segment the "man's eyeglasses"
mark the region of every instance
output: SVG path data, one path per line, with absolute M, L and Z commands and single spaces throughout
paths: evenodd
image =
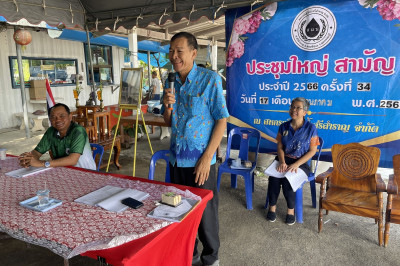
M 293 110 L 300 111 L 298 110 L 302 110 L 305 108 L 293 106 L 290 106 L 290 109 Z

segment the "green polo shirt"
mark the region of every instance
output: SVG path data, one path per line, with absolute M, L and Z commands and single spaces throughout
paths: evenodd
M 46 153 L 47 151 L 51 150 L 54 159 L 62 158 L 67 156 L 72 153 L 77 153 L 81 154 L 77 164 L 74 166 L 87 169 L 96 170 L 96 165 L 94 160 L 92 154 L 88 137 L 85 128 L 73 122 L 72 121 L 70 126 L 65 137 L 61 139 L 58 131 L 54 127 L 50 127 L 45 133 L 38 145 L 36 146 L 35 150 L 42 154 Z

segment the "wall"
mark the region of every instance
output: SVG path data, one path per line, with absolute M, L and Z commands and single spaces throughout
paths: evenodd
M 0 106 L 0 129 L 14 127 L 19 125 L 19 120 L 15 118 L 14 114 L 23 111 L 21 94 L 20 89 L 13 89 L 12 86 L 9 62 L 9 56 L 16 56 L 16 46 L 13 39 L 14 29 L 9 29 L 4 32 L 0 32 Z M 71 41 L 53 39 L 49 37 L 46 30 L 38 32 L 29 29 L 32 35 L 32 41 L 22 53 L 22 56 L 31 57 L 62 58 L 77 59 L 78 63 L 78 72 L 84 76 L 83 85 L 84 91 L 81 92 L 79 99 L 80 104 L 85 104 L 89 97 L 90 88 L 87 84 L 86 77 L 84 47 L 83 43 Z M 61 98 L 60 102 L 63 102 L 73 109 L 75 106 L 75 101 L 73 97 L 73 92 L 74 86 L 62 86 L 58 87 L 52 87 L 52 91 L 57 103 L 57 98 Z M 120 75 L 120 70 L 123 66 L 124 56 L 124 51 L 117 47 L 113 47 L 112 51 L 113 57 L 114 82 L 117 83 L 114 87 L 119 85 Z M 103 92 L 104 105 L 118 104 L 119 92 L 119 88 L 112 94 L 110 86 L 105 86 Z M 39 109 L 44 111 L 46 108 L 45 104 L 30 103 L 29 98 L 29 87 L 26 89 L 28 113 Z

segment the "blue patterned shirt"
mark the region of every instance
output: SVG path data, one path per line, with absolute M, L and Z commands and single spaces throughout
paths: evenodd
M 178 74 L 176 72 L 176 80 L 174 84 L 176 101 L 173 107 L 171 119 L 171 134 L 170 155 L 169 160 L 173 166 L 176 162 L 178 167 L 195 167 L 196 163 L 206 149 L 211 137 L 213 131 L 214 125 L 217 120 L 229 117 L 225 99 L 223 95 L 222 82 L 218 74 L 210 70 L 198 67 L 195 62 L 192 69 L 189 73 L 183 86 Z M 211 164 L 216 163 L 216 155 L 214 154 Z M 161 113 L 164 113 L 164 106 L 162 106 Z M 170 87 L 167 80 L 167 88 Z
M 310 146 L 319 145 L 319 140 L 317 134 L 317 130 L 314 124 L 306 120 L 302 126 L 298 130 L 294 131 L 290 124 L 292 120 L 290 120 L 280 125 L 278 131 L 277 140 L 281 139 L 285 156 L 291 157 L 296 159 L 301 157 L 310 150 Z

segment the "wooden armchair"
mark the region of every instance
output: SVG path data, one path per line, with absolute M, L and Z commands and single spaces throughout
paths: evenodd
M 384 246 L 387 247 L 389 236 L 390 222 L 400 224 L 400 196 L 398 186 L 400 182 L 400 154 L 398 154 L 393 156 L 393 168 L 394 174 L 390 175 L 388 184 L 387 189 L 388 196 L 387 201 L 386 218 L 385 229 Z
M 92 143 L 101 145 L 104 149 L 106 151 L 113 149 L 114 156 L 114 160 L 110 162 L 115 164 L 118 169 L 122 166 L 119 163 L 119 157 L 121 149 L 121 137 L 117 135 L 113 146 L 113 135 L 111 134 L 110 113 L 109 111 L 100 111 L 98 106 L 79 106 L 75 112 L 73 119 L 75 122 L 85 127 L 87 133 L 89 138 L 89 142 Z M 107 167 L 107 163 L 101 163 L 100 169 L 101 168 Z
M 321 232 L 323 223 L 323 210 L 329 211 L 329 210 L 361 216 L 373 218 L 378 224 L 378 235 L 379 245 L 381 246 L 383 242 L 383 194 L 386 190 L 385 184 L 381 178 L 380 174 L 376 173 L 378 167 L 380 155 L 380 150 L 375 147 L 367 147 L 357 143 L 352 143 L 345 145 L 336 144 L 332 146 L 332 154 L 333 166 L 327 172 L 320 174 L 315 181 L 321 184 L 320 194 L 319 209 L 318 232 Z
M 73 114 L 73 121 L 83 126 L 89 126 L 93 125 L 93 119 L 89 118 L 88 115 L 88 110 L 87 110 L 83 108 L 77 108 L 77 109 Z
M 73 121 L 82 126 L 85 128 L 89 138 L 90 143 L 91 142 L 96 142 L 97 138 L 97 131 L 94 125 L 93 124 L 93 119 L 88 117 L 88 110 L 83 108 L 77 108 L 77 109 L 73 114 Z
M 88 116 L 94 120 L 94 126 L 96 131 L 97 138 L 90 143 L 95 143 L 103 146 L 104 150 L 107 151 L 113 149 L 114 158 L 113 162 L 109 162 L 114 164 L 119 170 L 121 166 L 119 163 L 119 157 L 121 150 L 121 136 L 116 136 L 114 145 L 112 145 L 114 137 L 111 133 L 112 129 L 111 128 L 110 115 L 110 111 L 99 111 L 93 110 L 93 112 L 88 112 Z M 101 163 L 100 169 L 101 168 L 107 167 L 107 163 Z M 106 159 L 108 163 L 108 158 L 106 158 Z M 98 128 L 98 135 L 97 133 Z

